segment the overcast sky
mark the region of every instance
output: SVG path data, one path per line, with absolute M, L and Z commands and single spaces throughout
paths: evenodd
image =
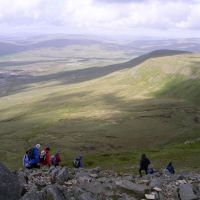
M 28 33 L 63 33 L 103 35 L 128 36 L 169 37 L 200 37 L 200 0 L 0 0 L 0 29 L 1 34 Z

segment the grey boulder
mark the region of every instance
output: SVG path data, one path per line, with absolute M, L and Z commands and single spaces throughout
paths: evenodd
M 93 198 L 91 194 L 88 192 L 81 194 L 78 198 L 78 200 L 93 200 L 96 198 Z
M 46 194 L 44 192 L 32 190 L 31 191 L 26 193 L 20 200 L 46 200 Z
M 18 200 L 20 197 L 20 193 L 21 191 L 20 186 L 17 175 L 11 172 L 1 163 L 0 164 L 0 199 L 5 200 Z
M 181 184 L 179 188 L 180 189 L 179 191 L 180 199 L 183 200 L 194 200 L 198 199 L 196 195 L 194 194 L 192 185 L 188 183 L 186 184 Z
M 56 181 L 57 183 L 62 185 L 62 183 L 63 185 L 65 181 L 69 178 L 69 174 L 67 169 L 66 168 L 65 166 L 63 169 L 62 167 L 61 171 L 60 169 L 56 177 Z
M 127 180 L 118 180 L 120 181 L 116 181 L 115 184 L 119 187 L 123 189 L 131 191 L 135 194 L 141 197 L 143 197 L 148 189 L 147 187 L 139 184 L 137 184 Z
M 87 182 L 83 184 L 82 184 L 81 188 L 88 192 L 95 194 L 97 194 L 104 193 L 105 191 L 102 184 L 98 182 L 87 183 Z
M 59 190 L 56 186 L 57 185 L 51 185 L 49 186 L 48 186 L 44 189 L 46 189 L 46 195 L 47 193 L 46 199 L 57 200 L 66 200 L 65 196 L 64 196 L 62 191 Z

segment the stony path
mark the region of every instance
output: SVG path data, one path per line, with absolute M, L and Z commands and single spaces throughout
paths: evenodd
M 0 183 L 0 199 L 9 200 L 64 200 L 140 200 L 144 199 L 171 200 L 191 200 L 200 199 L 200 173 L 188 173 L 186 172 L 174 175 L 170 175 L 165 173 L 160 172 L 153 175 L 144 176 L 142 178 L 128 174 L 118 174 L 111 171 L 104 171 L 99 168 L 89 169 L 74 169 L 63 167 L 64 168 L 59 167 L 57 168 L 53 167 L 34 170 L 20 170 L 14 174 L 10 172 L 5 168 L 0 166 L 0 179 L 3 175 L 5 180 L 5 170 L 6 172 L 7 180 L 17 178 L 18 182 L 12 180 L 12 185 L 9 185 L 13 192 L 13 197 L 6 197 L 5 191 L 3 191 L 3 184 L 9 184 L 6 180 Z M 15 193 L 19 190 L 20 194 Z

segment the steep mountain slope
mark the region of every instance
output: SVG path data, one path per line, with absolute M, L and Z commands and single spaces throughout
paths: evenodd
M 99 165 L 113 167 L 122 166 L 126 169 L 130 167 L 130 163 L 137 163 L 141 152 L 147 152 L 151 157 L 155 165 L 159 167 L 172 159 L 177 167 L 196 168 L 200 165 L 198 158 L 199 152 L 200 123 L 199 90 L 200 58 L 200 54 L 188 54 L 160 57 L 160 52 L 154 53 L 155 57 L 147 56 L 148 59 L 139 60 L 136 67 L 132 61 L 124 64 L 127 68 L 110 73 L 105 76 L 98 76 L 92 79 L 66 84 L 67 76 L 63 76 L 62 79 L 44 79 L 44 81 L 26 83 L 25 88 L 18 91 L 14 94 L 0 98 L 0 110 L 1 114 L 0 119 L 0 135 L 1 139 L 0 150 L 0 158 L 7 162 L 12 167 L 21 165 L 21 157 L 26 148 L 39 142 L 43 144 L 47 143 L 51 146 L 53 151 L 57 148 L 62 149 L 62 155 L 65 160 L 69 160 L 79 152 L 84 153 L 86 165 Z
M 9 78 L 11 79 L 11 83 L 13 86 L 13 82 L 16 86 L 23 88 L 28 84 L 38 83 L 46 81 L 46 82 L 55 81 L 60 81 L 64 83 L 62 84 L 74 84 L 96 79 L 107 75 L 117 71 L 125 69 L 134 67 L 142 63 L 150 58 L 154 58 L 173 55 L 179 55 L 183 54 L 188 53 L 190 53 L 185 51 L 165 50 L 161 50 L 157 51 L 154 51 L 150 53 L 137 57 L 127 62 L 125 62 L 117 64 L 108 65 L 100 67 L 89 67 L 77 70 L 78 69 L 74 70 L 60 71 L 59 72 L 35 76 L 35 75 L 30 74 L 27 76 L 23 76 L 23 80 L 19 74 L 19 76 L 15 76 L 14 80 L 12 75 L 9 77 L 6 72 L 6 79 L 9 83 L 10 82 Z M 42 65 L 42 63 L 49 62 L 46 60 L 40 60 L 36 61 L 18 61 L 4 62 L 0 62 L 0 67 L 3 66 L 3 67 L 10 66 L 21 66 L 26 65 L 37 64 L 38 63 Z M 15 92 L 16 88 L 14 87 L 9 90 L 10 91 L 0 90 L 0 96 L 8 95 L 11 93 Z M 52 60 L 52 62 L 62 61 L 63 62 L 67 62 L 67 60 L 63 60 L 59 59 L 61 60 Z

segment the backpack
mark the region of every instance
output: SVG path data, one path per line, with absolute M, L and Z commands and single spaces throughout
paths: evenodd
M 23 157 L 23 166 L 25 167 L 29 167 L 30 165 L 29 159 L 27 154 L 26 153 Z
M 27 152 L 28 159 L 31 160 L 34 158 L 34 148 L 30 148 Z
M 79 168 L 80 162 L 79 164 L 80 161 L 76 159 L 73 161 L 73 165 L 75 168 Z
M 51 156 L 51 161 L 52 165 L 56 165 L 57 164 L 56 160 L 56 156 Z
M 46 159 L 46 151 L 44 150 L 42 150 L 40 155 L 40 159 L 41 161 L 45 161 Z

